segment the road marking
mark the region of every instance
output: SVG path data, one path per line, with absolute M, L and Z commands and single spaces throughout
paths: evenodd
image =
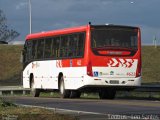
M 38 108 L 46 109 L 51 110 L 53 110 L 55 112 L 59 112 L 63 111 L 73 113 L 83 114 L 87 114 L 100 115 L 108 115 L 106 114 L 94 112 L 81 111 L 66 109 L 54 108 L 48 107 L 38 106 L 28 105 L 20 104 L 16 104 L 14 105 L 25 107 Z
M 97 103 L 101 103 L 99 104 L 103 103 L 107 104 L 122 105 L 137 106 L 152 107 L 160 107 L 160 101 L 153 101 L 137 100 L 126 100 L 122 99 L 108 100 L 102 100 L 96 99 L 98 100 L 94 99 L 96 100 L 84 99 L 68 99 L 52 98 L 48 98 L 44 97 L 43 99 L 43 97 L 39 98 L 27 97 L 20 97 L 17 99 L 33 99 L 37 100 L 35 99 L 40 100 L 52 100 L 52 102 L 58 101 L 59 103 L 64 102 L 68 102 L 70 103 L 71 101 L 75 103 L 73 104 L 79 104 L 80 101 L 82 105 L 94 103 L 96 104 Z M 16 99 L 16 97 L 11 97 L 14 99 Z
M 86 119 L 92 118 L 92 120 L 98 120 L 102 119 L 102 120 L 106 119 L 105 120 L 109 118 L 110 119 L 112 117 L 121 117 L 126 120 L 131 119 L 131 116 L 127 115 L 115 114 L 106 114 L 95 112 L 80 111 L 67 109 L 54 108 L 39 106 L 27 105 L 19 104 L 15 104 L 18 106 L 26 107 L 35 108 L 39 108 L 43 109 L 52 110 L 55 112 L 53 113 L 69 114 L 69 112 L 71 116 L 71 112 L 73 116 L 77 118 L 77 117 L 81 118 L 81 117 L 85 118 L 86 116 Z M 90 115 L 92 116 L 87 116 Z

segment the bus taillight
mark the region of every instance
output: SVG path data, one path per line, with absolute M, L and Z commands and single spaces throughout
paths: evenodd
M 92 67 L 91 61 L 89 61 L 87 67 L 87 75 L 92 76 L 93 76 Z
M 137 77 L 141 76 L 141 60 L 139 60 L 138 63 L 136 74 L 136 78 Z

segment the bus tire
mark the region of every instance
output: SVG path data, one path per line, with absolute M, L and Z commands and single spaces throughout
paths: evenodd
M 102 89 L 99 91 L 99 95 L 100 99 L 114 99 L 116 94 L 116 90 L 114 89 L 109 88 L 107 89 Z
M 39 97 L 40 95 L 40 89 L 38 89 L 34 88 L 34 77 L 32 77 L 30 83 L 30 91 L 32 96 L 35 97 Z
M 70 91 L 65 89 L 65 86 L 64 81 L 62 76 L 61 78 L 59 88 L 60 94 L 62 99 L 63 98 L 69 98 L 70 96 Z
M 79 91 L 72 90 L 70 94 L 70 98 L 80 98 L 81 94 Z

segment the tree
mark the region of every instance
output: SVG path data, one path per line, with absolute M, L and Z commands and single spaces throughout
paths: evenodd
M 0 41 L 9 42 L 13 40 L 20 35 L 18 32 L 12 29 L 9 29 L 6 23 L 7 23 L 7 20 L 2 10 L 0 10 Z

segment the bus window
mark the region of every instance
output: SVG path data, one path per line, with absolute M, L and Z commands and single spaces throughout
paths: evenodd
M 54 54 L 55 57 L 58 58 L 60 57 L 60 46 L 59 48 L 60 44 L 60 37 L 55 37 L 53 40 L 53 44 L 52 42 L 53 46 L 52 44 L 52 50 Z
M 84 33 L 80 33 L 78 36 L 79 38 L 77 42 L 77 56 L 81 56 L 79 57 L 83 56 L 84 50 L 84 42 L 85 36 L 84 38 Z
M 84 40 L 85 38 L 83 33 L 79 33 L 81 34 L 73 34 L 69 36 L 68 37 L 68 41 L 67 42 L 69 43 L 67 43 L 69 47 L 68 48 L 68 54 L 67 52 L 68 56 L 73 57 L 82 57 L 84 52 Z
M 37 40 L 33 40 L 32 45 L 32 59 L 36 59 L 37 55 L 36 56 L 37 52 Z
M 43 58 L 44 44 L 44 39 L 40 39 L 39 41 L 38 39 L 37 50 L 37 59 L 42 59 Z
M 45 39 L 45 45 L 44 58 L 49 58 L 53 56 L 52 51 L 52 38 L 49 38 Z
M 66 35 L 67 36 L 62 36 L 61 38 L 61 42 L 60 53 L 60 57 L 67 57 L 68 47 L 69 47 L 68 42 L 68 36 Z
M 116 49 L 117 47 L 120 48 L 129 48 L 135 50 L 133 49 L 137 49 L 137 44 L 138 44 L 137 40 L 138 42 L 137 32 L 135 32 L 135 29 L 131 28 L 119 28 L 113 27 L 109 27 L 107 28 L 102 28 L 104 29 L 97 28 L 91 31 L 91 39 L 92 37 L 91 44 L 93 49 L 96 48 L 105 48 L 103 47 L 107 48 L 111 47 Z
M 74 57 L 75 55 L 75 51 L 77 38 L 75 34 L 71 35 L 69 37 L 69 47 L 68 54 L 70 57 Z
M 25 54 L 26 58 L 25 62 L 29 62 L 32 58 L 32 41 L 27 41 L 26 46 L 25 44 L 26 48 L 25 52 L 26 56 Z

